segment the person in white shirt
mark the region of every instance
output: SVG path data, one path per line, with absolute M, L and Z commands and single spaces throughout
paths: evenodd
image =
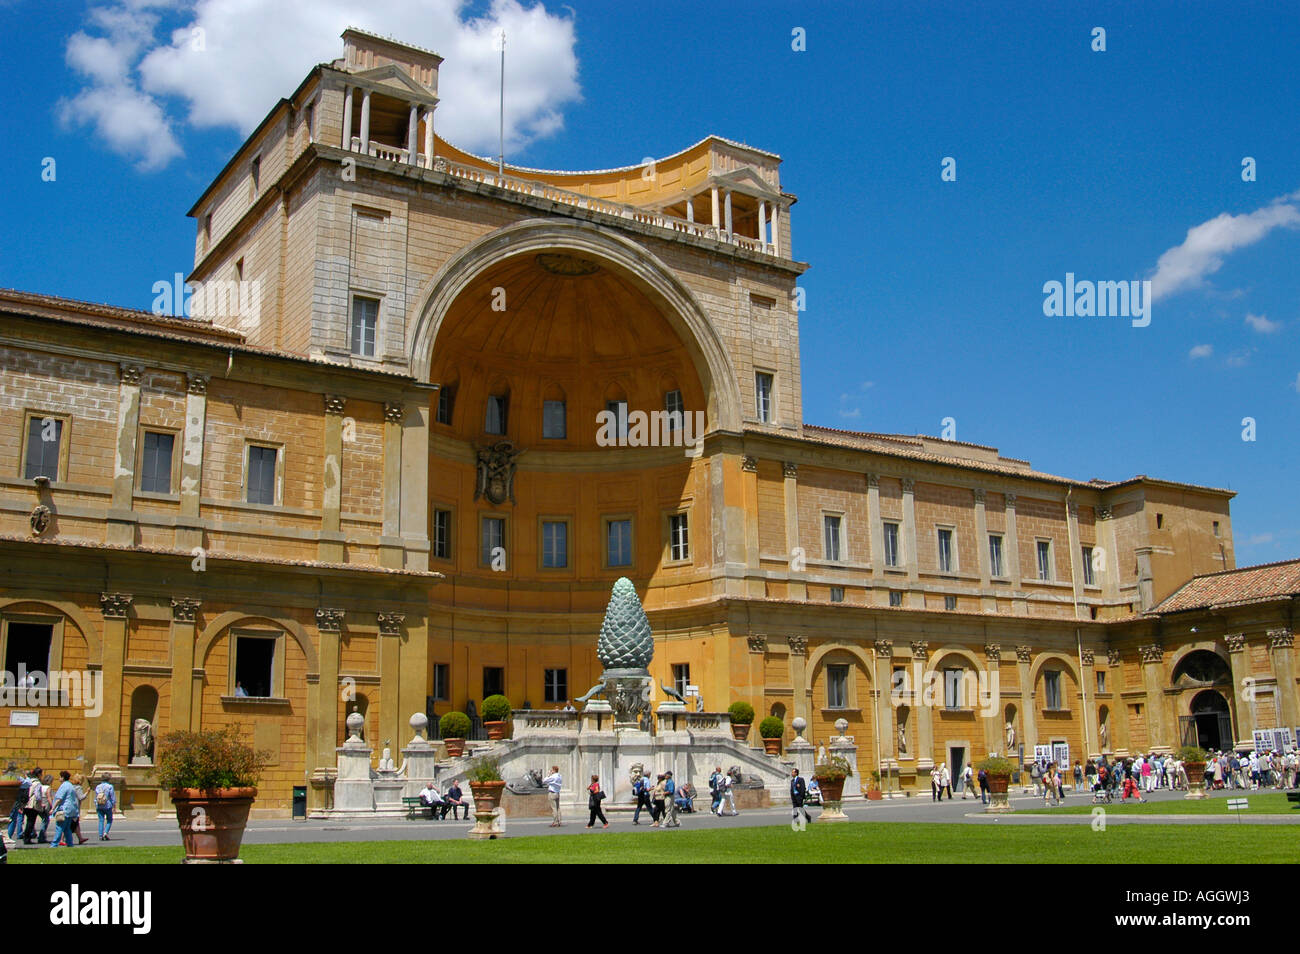
M 445 809 L 443 796 L 431 779 L 420 795 L 422 803 L 431 808 L 431 819 L 438 819 L 441 813 L 445 818 Z
M 718 786 L 722 794 L 722 798 L 719 805 L 718 816 L 724 815 L 735 816 L 739 814 L 736 808 L 733 789 L 734 779 L 728 774 L 724 773 L 718 780 Z
M 968 763 L 964 768 L 962 774 L 962 782 L 963 800 L 965 800 L 972 791 L 973 783 L 973 767 Z
M 553 820 L 550 827 L 561 827 L 560 795 L 562 788 L 563 779 L 558 766 L 552 766 L 551 773 L 543 781 L 547 788 L 549 800 L 553 816 Z

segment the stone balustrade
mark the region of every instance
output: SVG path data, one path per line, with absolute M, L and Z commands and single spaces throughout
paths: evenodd
M 512 714 L 513 738 L 519 739 L 531 736 L 564 734 L 576 736 L 579 730 L 581 713 L 574 711 L 549 710 L 514 710 Z

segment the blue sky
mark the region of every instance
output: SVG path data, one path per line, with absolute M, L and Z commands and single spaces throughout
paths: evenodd
M 782 154 L 782 185 L 800 198 L 792 213 L 795 256 L 811 263 L 801 324 L 805 421 L 852 429 L 937 434 L 950 416 L 958 439 L 991 445 L 1057 474 L 1115 479 L 1141 474 L 1238 490 L 1231 510 L 1240 565 L 1300 555 L 1300 517 L 1294 504 L 1300 430 L 1300 122 L 1300 11 L 1291 3 L 970 4 L 970 11 L 939 4 L 589 3 L 542 6 L 329 0 L 309 6 L 321 22 L 308 39 L 267 45 L 297 6 L 263 1 L 44 3 L 7 1 L 2 47 L 19 95 L 8 97 L 9 148 L 0 153 L 0 285 L 146 308 L 153 282 L 190 268 L 195 224 L 183 214 L 260 116 L 317 62 L 341 50 L 337 35 L 349 21 L 435 48 L 445 56 L 442 117 L 456 90 L 462 113 L 450 113 L 451 138 L 489 152 L 492 53 L 481 42 L 497 21 L 509 24 L 507 83 L 512 129 L 509 160 L 553 169 L 634 164 L 716 133 Z M 1136 329 L 1127 318 L 1045 317 L 1043 284 L 1070 273 L 1089 280 L 1157 280 L 1150 326 Z M 165 58 L 172 30 L 211 27 L 211 73 Z M 134 123 L 131 141 L 111 141 L 96 118 Z M 957 181 L 941 181 L 941 159 L 956 159 Z M 56 181 L 41 181 L 44 158 L 56 159 Z M 1241 180 L 1245 156 L 1256 159 L 1256 181 Z M 1092 51 L 1094 27 L 1105 28 L 1106 51 Z M 1244 417 L 1256 420 L 1256 441 L 1242 441 Z M 791 50 L 794 28 L 806 31 L 806 51 Z

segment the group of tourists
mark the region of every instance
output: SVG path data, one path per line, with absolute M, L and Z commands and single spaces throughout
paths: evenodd
M 1215 752 L 1207 759 L 1205 775 L 1206 786 L 1216 789 L 1293 789 L 1300 786 L 1300 754 L 1294 751 L 1284 754 L 1274 751 L 1263 753 L 1252 751 L 1248 755 L 1240 756 L 1234 752 Z
M 110 834 L 116 802 L 116 792 L 109 775 L 105 774 L 100 782 L 92 787 L 86 784 L 81 775 L 61 770 L 57 787 L 52 776 L 38 766 L 26 773 L 21 781 L 12 806 L 8 825 L 0 842 L 0 861 L 4 860 L 9 846 L 21 839 L 24 845 L 48 844 L 54 847 L 81 845 L 91 840 L 82 834 L 80 824 L 83 803 L 92 797 L 98 820 L 98 834 L 101 841 L 111 840 Z M 48 833 L 51 820 L 55 825 L 55 839 L 50 843 Z

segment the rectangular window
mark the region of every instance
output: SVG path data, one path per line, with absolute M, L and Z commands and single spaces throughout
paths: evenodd
M 616 400 L 608 400 L 606 404 L 606 411 L 614 415 L 615 427 L 615 435 L 618 440 L 625 441 L 628 433 L 628 405 L 626 401 Z
M 902 591 L 892 590 L 889 593 L 889 605 L 892 607 L 901 607 L 903 604 L 903 595 Z
M 483 698 L 493 695 L 504 695 L 504 669 L 500 667 L 483 667 Z
M 247 502 L 252 504 L 275 505 L 277 501 L 277 472 L 278 448 L 255 445 L 248 445 Z
M 963 678 L 963 670 L 958 668 L 944 669 L 944 702 L 945 708 L 953 709 L 960 708 L 964 705 Z
M 1102 670 L 1098 670 L 1095 674 L 1096 680 L 1096 691 L 1099 693 L 1107 693 L 1106 682 L 1106 671 Z
M 29 419 L 26 463 L 24 477 L 29 480 L 39 476 L 48 477 L 52 480 L 59 480 L 60 452 L 63 422 L 60 418 L 33 415 Z
M 684 513 L 670 515 L 670 561 L 683 561 L 690 558 L 689 537 L 688 515 Z
M 990 574 L 994 577 L 1001 577 L 1005 575 L 1003 559 L 1003 536 L 991 534 L 989 540 Z
M 447 701 L 449 697 L 449 687 L 450 665 L 443 663 L 435 663 L 433 673 L 433 696 L 436 701 Z
M 827 677 L 827 708 L 836 709 L 848 708 L 848 673 L 849 667 L 845 665 L 828 665 L 826 669 Z
M 664 408 L 668 416 L 668 431 L 674 431 L 682 427 L 682 417 L 684 413 L 684 406 L 680 390 L 675 389 L 665 392 L 664 398 Z
M 690 669 L 689 664 L 673 664 L 671 668 L 674 686 L 677 692 L 683 697 L 685 697 L 687 688 L 690 683 Z
M 1082 549 L 1083 576 L 1085 585 L 1090 586 L 1095 585 L 1095 577 L 1093 563 L 1093 548 L 1085 545 Z
M 433 534 L 432 547 L 434 557 L 442 559 L 450 559 L 450 553 L 451 511 L 435 509 L 433 515 Z
M 1220 521 L 1213 521 L 1212 527 L 1214 536 L 1220 536 Z
M 454 386 L 444 386 L 439 389 L 436 416 L 436 423 L 450 425 L 452 421 L 456 390 Z
M 830 586 L 830 602 L 843 602 L 844 598 L 844 587 L 840 586 Z
M 48 680 L 50 657 L 53 639 L 53 625 L 42 623 L 29 623 L 10 621 L 6 629 L 4 671 L 0 675 L 9 685 L 19 685 L 28 674 L 41 673 Z
M 351 327 L 351 354 L 369 358 L 375 357 L 375 352 L 379 303 L 378 299 L 356 296 L 353 300 L 353 309 Z
M 542 521 L 542 537 L 543 557 L 542 564 L 544 568 L 564 568 L 568 567 L 567 556 L 567 537 L 568 523 L 563 521 Z
M 567 669 L 544 669 L 544 702 L 549 703 L 564 703 L 568 701 L 567 682 Z
M 507 426 L 508 402 L 508 395 L 493 395 L 488 397 L 486 405 L 484 429 L 486 433 L 498 435 L 505 435 Z
M 1045 670 L 1043 674 L 1044 682 L 1046 709 L 1062 709 L 1061 682 L 1061 672 L 1054 670 Z
M 758 420 L 765 423 L 771 423 L 773 419 L 772 397 L 773 375 L 765 372 L 756 372 L 755 376 L 756 398 L 756 407 Z
M 897 523 L 885 522 L 883 528 L 885 565 L 889 567 L 898 567 L 900 563 L 899 542 L 899 527 Z
M 1041 540 L 1037 542 L 1037 560 L 1038 580 L 1048 581 L 1052 579 L 1051 568 L 1051 545 L 1050 541 Z
M 237 636 L 235 640 L 234 692 L 235 696 L 245 696 L 257 698 L 267 698 L 273 695 L 272 690 L 277 639 L 273 638 L 244 636 Z
M 611 519 L 606 522 L 606 559 L 608 567 L 627 567 L 632 565 L 631 519 Z
M 146 432 L 144 436 L 140 487 L 141 491 L 164 494 L 171 494 L 172 469 L 175 435 L 166 433 Z
M 954 571 L 953 548 L 953 533 L 951 529 L 941 528 L 937 530 L 938 554 L 938 561 L 940 572 L 949 573 Z
M 566 410 L 566 402 L 562 400 L 545 400 L 543 404 L 543 439 L 565 439 L 567 435 Z
M 945 605 L 945 610 L 950 611 L 955 611 L 957 608 L 957 596 L 947 595 L 944 597 Z
M 494 557 L 505 557 L 504 542 L 505 519 L 500 517 L 483 517 L 481 525 L 481 564 L 490 567 L 494 565 Z
M 842 518 L 837 515 L 824 515 L 823 519 L 824 529 L 824 549 L 825 559 L 832 562 L 838 562 L 842 559 L 841 552 L 841 526 Z

